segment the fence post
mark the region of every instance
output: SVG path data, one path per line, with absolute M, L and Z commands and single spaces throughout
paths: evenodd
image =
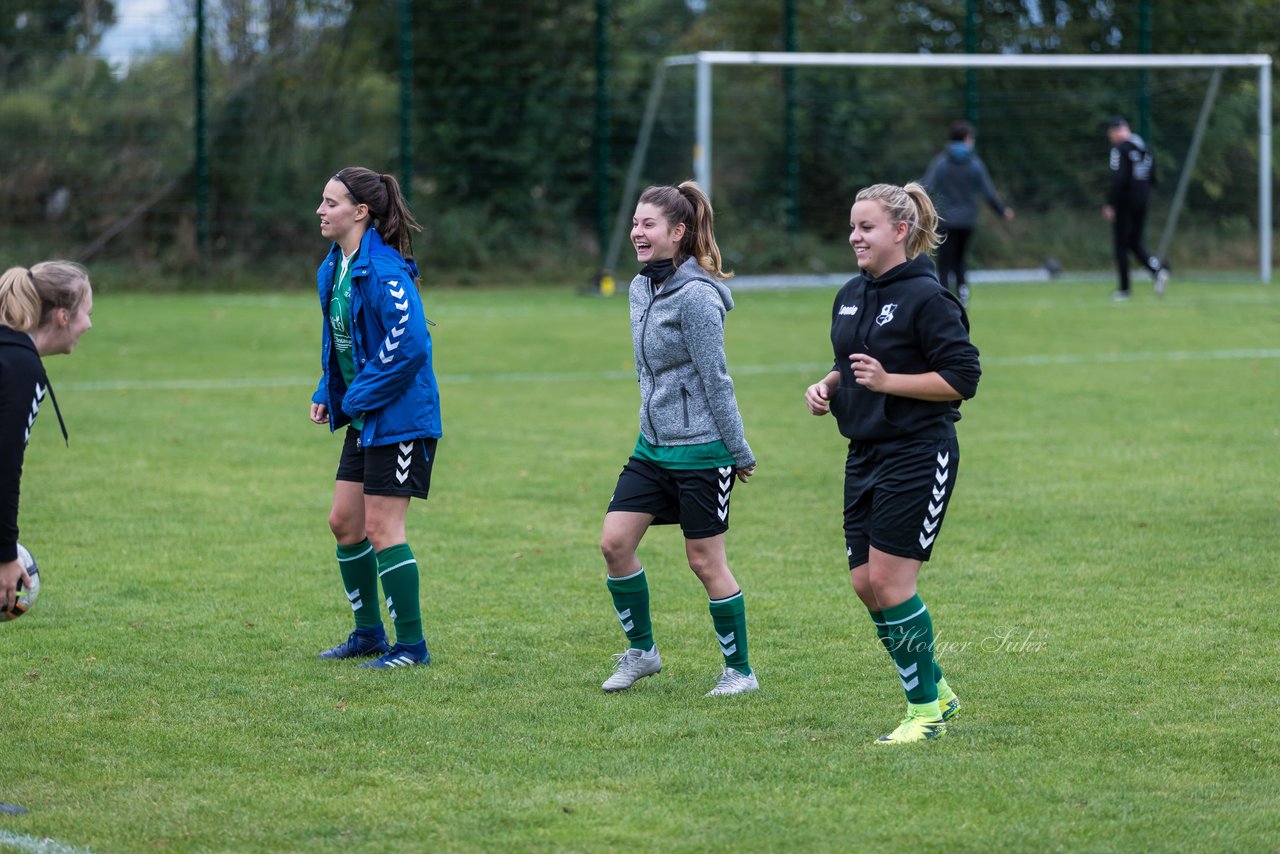
M 205 37 L 205 11 L 204 0 L 195 0 L 195 29 L 193 49 L 195 102 L 195 138 L 196 226 L 197 248 L 202 258 L 206 257 L 209 239 L 207 126 L 206 107 L 206 77 L 204 65 Z

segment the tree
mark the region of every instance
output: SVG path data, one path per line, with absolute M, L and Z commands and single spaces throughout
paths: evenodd
M 0 72 L 6 80 L 37 61 L 49 66 L 68 55 L 85 52 L 97 44 L 103 34 L 116 20 L 113 0 L 0 0 Z

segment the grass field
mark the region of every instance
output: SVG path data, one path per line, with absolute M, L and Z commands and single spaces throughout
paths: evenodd
M 624 642 L 606 592 L 597 543 L 602 512 L 638 429 L 626 302 L 541 290 L 450 290 L 427 293 L 446 417 L 430 501 L 412 506 L 409 536 L 421 563 L 431 669 L 371 673 L 314 657 L 350 630 L 326 521 L 339 442 L 305 417 L 317 370 L 319 312 L 311 294 L 169 297 L 98 294 L 93 328 L 73 356 L 48 360 L 72 442 L 63 448 L 52 406 L 45 405 L 27 453 L 21 536 L 42 564 L 43 594 L 30 615 L 0 627 L 0 721 L 9 742 L 0 798 L 31 812 L 0 818 L 0 849 L 33 850 L 148 851 L 906 850 L 1279 851 L 1280 638 L 1280 286 L 1176 282 L 1163 301 L 1141 291 L 1130 304 L 1112 304 L 1107 283 L 979 286 L 970 312 L 985 371 L 978 396 L 963 407 L 959 488 L 920 588 L 938 627 L 941 661 L 965 708 L 941 743 L 890 750 L 871 744 L 901 717 L 902 692 L 848 584 L 838 510 L 844 448 L 832 421 L 805 414 L 802 391 L 829 366 L 830 291 L 744 292 L 729 318 L 728 353 L 759 474 L 735 492 L 729 558 L 746 594 L 752 656 L 763 690 L 737 699 L 704 700 L 721 665 L 704 599 L 673 529 L 655 529 L 642 547 L 666 670 L 617 696 L 599 690 Z

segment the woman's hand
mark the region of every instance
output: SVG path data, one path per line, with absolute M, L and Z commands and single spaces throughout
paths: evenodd
M 856 353 L 849 356 L 854 375 L 857 383 L 873 391 L 884 391 L 887 375 L 880 362 L 867 354 Z
M 310 419 L 317 424 L 326 424 L 328 421 L 328 412 L 327 407 L 323 404 L 312 403 L 310 409 Z
M 806 406 L 812 415 L 819 416 L 827 414 L 830 410 L 830 400 L 831 396 L 840 383 L 840 374 L 836 371 L 831 371 L 827 376 L 807 388 L 805 395 Z
M 756 465 L 754 464 L 745 468 L 735 468 L 735 475 L 740 482 L 746 483 L 751 476 L 755 473 Z
M 0 611 L 10 611 L 15 606 L 19 582 L 25 587 L 30 586 L 30 578 L 25 568 L 19 560 L 0 564 Z
M 810 414 L 817 416 L 828 414 L 830 410 L 829 403 L 829 394 L 826 386 L 822 381 L 811 385 L 806 389 L 805 398 L 806 405 Z

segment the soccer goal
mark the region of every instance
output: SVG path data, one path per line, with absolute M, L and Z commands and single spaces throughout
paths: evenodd
M 1046 79 L 1035 75 L 1077 71 L 1096 72 L 1099 87 L 1118 87 L 1115 77 L 1164 71 L 1175 72 L 1187 90 L 1169 111 L 1176 111 L 1181 134 L 1159 142 L 1171 154 L 1160 180 L 1160 221 L 1153 221 L 1148 228 L 1150 244 L 1164 257 L 1182 211 L 1206 133 L 1211 126 L 1223 72 L 1256 72 L 1256 149 L 1236 157 L 1230 180 L 1237 180 L 1255 164 L 1240 165 L 1243 159 L 1256 159 L 1257 255 L 1260 280 L 1270 283 L 1272 215 L 1271 162 L 1271 56 L 1260 54 L 1166 55 L 1019 55 L 761 52 L 708 51 L 665 58 L 657 67 L 651 82 L 604 263 L 605 275 L 610 277 L 617 264 L 657 126 L 676 125 L 675 133 L 692 131 L 692 174 L 710 194 L 721 176 L 745 171 L 743 152 L 749 150 L 737 137 L 752 132 L 761 148 L 776 144 L 777 128 L 726 129 L 735 119 L 732 106 L 713 116 L 713 71 L 718 67 L 726 69 L 725 99 L 752 97 L 743 81 L 747 67 L 799 69 L 863 69 L 862 73 L 894 71 L 893 85 L 936 91 L 946 85 L 937 82 L 943 74 L 978 70 L 985 74 L 1022 73 L 1026 88 L 1021 100 L 1031 103 Z M 1036 106 L 1058 117 L 1079 108 L 1079 121 L 1090 147 L 1087 158 L 1106 143 L 1096 133 L 1106 119 L 1059 89 L 1052 94 L 1054 102 Z M 980 131 L 979 149 L 994 173 L 1029 170 L 1009 146 L 995 163 Z M 692 104 L 682 86 L 665 95 L 670 70 L 686 67 L 693 69 Z M 731 163 L 722 167 L 714 162 L 713 129 L 734 145 Z M 1248 203 L 1237 186 L 1230 208 L 1208 214 L 1210 219 L 1247 216 Z M 870 132 L 885 136 L 888 120 L 877 118 Z M 672 99 L 681 101 L 681 121 L 671 122 Z M 847 106 L 833 102 L 816 107 L 836 113 Z M 1225 179 L 1217 175 L 1204 183 L 1217 190 Z M 998 124 L 1005 116 L 998 114 L 982 122 L 983 127 Z M 940 131 L 927 143 L 936 150 L 942 144 Z M 1025 104 L 1015 103 L 1007 109 L 1011 117 Z M 987 113 L 1001 113 L 1003 105 L 995 104 Z M 1187 82 L 1188 71 L 1205 75 Z M 718 217 L 725 201 L 716 196 Z M 1247 86 L 1233 88 L 1237 100 Z M 833 143 L 821 138 L 803 145 Z M 861 104 L 859 109 L 874 110 L 875 105 Z M 1240 134 L 1233 131 L 1234 144 L 1240 144 Z M 904 181 L 895 174 L 882 180 Z M 1197 115 L 1193 128 L 1189 115 Z

